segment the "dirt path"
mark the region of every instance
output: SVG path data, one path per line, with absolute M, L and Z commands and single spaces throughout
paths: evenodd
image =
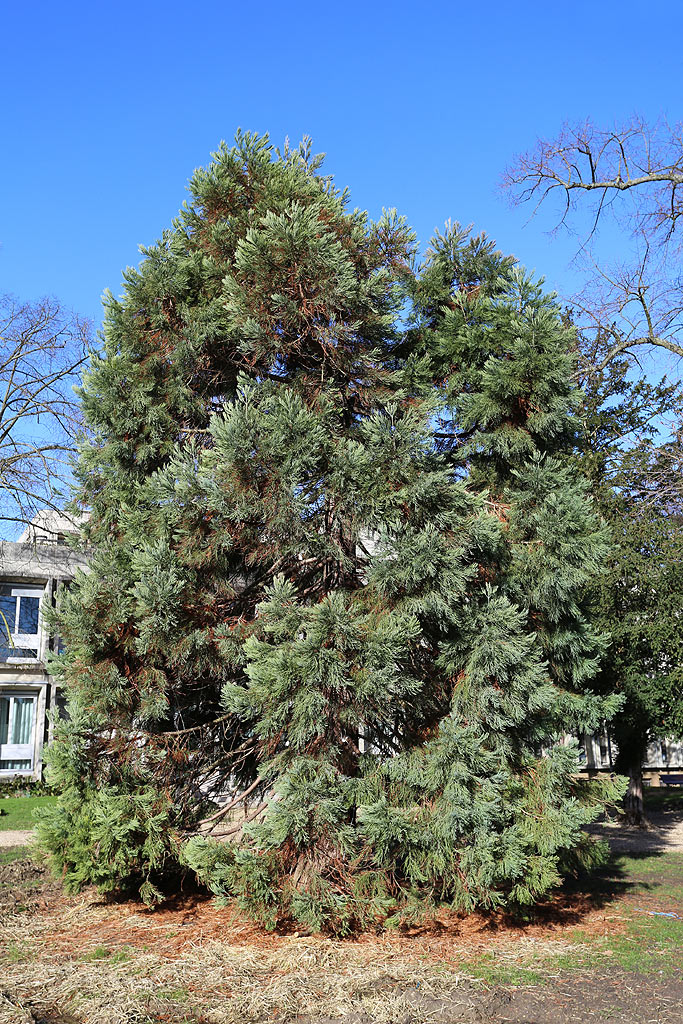
M 4 830 L 0 832 L 0 848 L 8 848 L 28 845 L 33 837 L 33 830 Z
M 648 829 L 637 829 L 624 827 L 619 821 L 603 822 L 589 828 L 591 833 L 609 841 L 611 849 L 616 852 L 645 853 L 683 852 L 683 804 L 671 809 L 648 812 L 649 825 Z

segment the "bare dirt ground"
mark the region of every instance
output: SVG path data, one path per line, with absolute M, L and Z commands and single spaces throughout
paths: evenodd
M 191 888 L 152 912 L 133 900 L 107 901 L 92 890 L 69 897 L 37 861 L 25 857 L 0 865 L 0 1024 L 323 1024 L 598 1024 L 682 1024 L 683 1016 L 683 804 L 676 810 L 650 814 L 654 827 L 645 833 L 627 833 L 614 823 L 598 826 L 618 850 L 629 843 L 627 853 L 590 888 L 580 883 L 557 894 L 524 922 L 500 915 L 442 916 L 428 925 L 344 941 L 289 933 L 265 935 L 233 907 L 223 908 Z
M 619 820 L 603 822 L 589 829 L 592 833 L 608 840 L 613 851 L 617 852 L 662 853 L 668 851 L 683 852 L 683 803 L 671 807 L 648 811 L 648 827 L 644 829 L 636 829 L 625 827 Z
M 17 830 L 4 830 L 0 832 L 0 848 L 10 848 L 28 845 L 32 839 L 33 835 L 33 831 Z

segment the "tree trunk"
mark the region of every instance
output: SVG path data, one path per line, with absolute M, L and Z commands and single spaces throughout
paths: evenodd
M 628 788 L 624 798 L 624 804 L 626 824 L 643 828 L 647 825 L 644 814 L 642 761 L 640 759 L 630 765 L 628 771 Z

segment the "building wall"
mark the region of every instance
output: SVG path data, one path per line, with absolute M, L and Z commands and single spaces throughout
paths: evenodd
M 42 772 L 44 746 L 48 739 L 49 727 L 48 711 L 54 707 L 58 697 L 57 686 L 48 671 L 48 657 L 55 644 L 44 625 L 42 614 L 46 606 L 54 604 L 59 586 L 72 579 L 77 569 L 88 566 L 85 557 L 71 549 L 65 542 L 66 523 L 60 516 L 60 533 L 50 529 L 50 521 L 45 516 L 46 522 L 41 524 L 42 534 L 27 530 L 19 542 L 0 541 L 0 676 L 0 782 L 18 777 L 38 779 Z
M 683 742 L 671 740 L 670 738 L 653 738 L 649 744 L 643 766 L 643 774 L 646 785 L 656 787 L 660 785 L 660 777 L 670 774 L 680 774 L 683 770 Z M 613 770 L 618 748 L 605 731 L 600 734 L 586 735 L 581 738 L 581 769 L 591 775 Z

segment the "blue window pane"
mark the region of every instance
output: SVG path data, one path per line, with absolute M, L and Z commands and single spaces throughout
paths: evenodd
M 16 760 L 12 761 L 8 760 L 0 760 L 0 770 L 30 771 L 32 766 L 30 760 Z
M 31 649 L 19 647 L 13 647 L 9 645 L 3 644 L 0 647 L 0 662 L 12 658 L 37 659 L 38 655 L 37 649 Z
M 4 744 L 8 742 L 9 721 L 10 702 L 8 698 L 2 697 L 0 700 L 0 744 Z
M 38 626 L 40 599 L 37 597 L 21 597 L 20 601 L 19 618 L 19 633 L 32 634 L 37 634 L 38 630 Z
M 0 638 L 8 639 L 8 632 L 11 636 L 15 629 L 16 603 L 17 598 L 3 592 L 11 589 L 7 587 L 0 587 Z

